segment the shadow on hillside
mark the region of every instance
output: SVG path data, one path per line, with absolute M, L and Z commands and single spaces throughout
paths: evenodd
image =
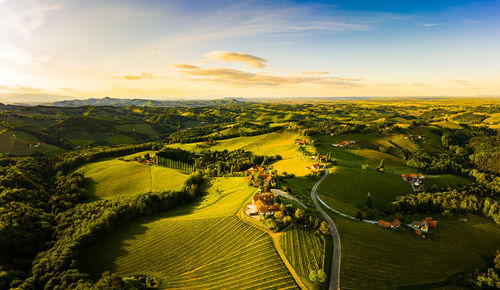
M 96 190 L 96 186 L 97 182 L 95 182 L 92 178 L 86 177 L 84 179 L 85 187 L 86 191 L 87 189 L 87 194 L 86 196 L 88 201 L 94 201 L 102 198 L 99 197 L 95 194 Z
M 120 258 L 125 257 L 129 254 L 126 247 L 139 240 L 148 230 L 147 224 L 166 218 L 188 215 L 195 211 L 203 200 L 203 196 L 196 201 L 188 204 L 179 206 L 171 210 L 138 218 L 119 226 L 111 232 L 106 234 L 99 243 L 88 250 L 83 252 L 80 259 L 81 271 L 89 274 L 94 280 L 98 280 L 101 276 L 103 272 L 108 271 L 115 274 L 117 270 L 117 262 Z M 138 270 L 138 273 L 147 273 L 148 269 Z M 135 274 L 133 273 L 117 273 L 120 274 Z M 169 233 L 165 231 L 165 236 Z

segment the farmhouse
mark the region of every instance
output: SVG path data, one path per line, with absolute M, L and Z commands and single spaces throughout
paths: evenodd
M 389 222 L 381 220 L 380 220 L 375 224 L 378 226 L 389 229 L 393 230 L 399 228 L 401 224 L 400 220 L 398 219 L 394 219 L 393 221 L 389 223 Z
M 314 164 L 311 166 L 306 167 L 307 170 L 321 170 L 322 168 L 323 167 L 319 164 L 317 163 L 315 164 Z
M 276 196 L 272 193 L 262 194 L 262 193 L 255 194 L 252 199 L 253 203 L 253 204 L 258 211 L 260 213 L 264 215 L 272 215 L 276 212 L 280 210 L 280 205 L 278 204 L 274 204 Z
M 345 147 L 356 143 L 355 141 L 351 140 L 349 141 L 344 141 L 337 143 L 332 144 L 332 146 L 337 147 Z
M 30 143 L 27 145 L 31 148 L 37 148 L 42 144 L 39 142 L 33 142 L 35 143 Z
M 415 186 L 422 186 L 425 180 L 425 176 L 424 176 L 420 173 L 417 174 L 408 174 L 410 175 L 403 174 L 401 175 L 403 180 L 404 180 Z
M 425 233 L 426 233 L 432 228 L 436 228 L 437 226 L 437 221 L 433 220 L 432 217 L 426 217 L 426 218 L 420 221 L 415 221 L 410 225 L 415 231 L 419 231 Z
M 303 140 L 297 139 L 296 141 L 295 139 L 295 144 L 298 145 L 308 145 L 309 143 L 309 141 L 307 140 Z
M 256 172 L 261 172 L 265 170 L 265 168 L 263 167 L 257 166 L 254 166 L 250 167 L 250 168 L 245 171 L 247 172 L 251 172 L 249 173 Z

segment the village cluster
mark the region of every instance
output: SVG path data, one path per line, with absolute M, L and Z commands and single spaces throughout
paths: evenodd
M 438 221 L 435 220 L 431 217 L 426 217 L 425 219 L 418 221 L 414 221 L 410 224 L 405 225 L 414 230 L 414 234 L 424 239 L 426 238 L 426 234 L 432 229 L 437 228 Z M 401 221 L 396 218 L 391 222 L 380 220 L 374 224 L 387 229 L 393 230 L 398 229 L 401 225 Z

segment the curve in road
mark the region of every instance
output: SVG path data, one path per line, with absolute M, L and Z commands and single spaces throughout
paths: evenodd
M 316 192 L 317 188 L 321 183 L 328 175 L 328 169 L 325 169 L 325 174 L 316 182 L 311 191 L 311 198 L 315 206 L 320 212 L 323 217 L 328 223 L 330 227 L 331 233 L 333 240 L 334 252 L 332 258 L 332 264 L 330 278 L 330 284 L 329 289 L 332 290 L 340 289 L 340 267 L 341 249 L 341 245 L 339 235 L 335 224 L 331 218 L 323 210 L 318 202 L 318 198 Z

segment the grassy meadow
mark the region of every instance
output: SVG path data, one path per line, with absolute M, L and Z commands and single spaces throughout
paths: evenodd
M 237 218 L 236 213 L 255 190 L 247 186 L 243 178 L 216 178 L 206 195 L 199 203 L 184 206 L 175 210 L 135 221 L 119 228 L 86 254 L 82 266 L 97 279 L 103 271 L 109 270 L 114 273 L 126 275 L 141 273 L 148 273 L 162 280 L 161 288 L 206 289 L 245 288 L 262 289 L 286 289 L 297 288 L 295 282 L 277 253 L 270 238 L 266 233 L 247 224 Z
M 123 195 L 130 195 L 139 193 L 156 192 L 181 189 L 189 175 L 177 170 L 160 166 L 149 166 L 131 161 L 123 161 L 116 159 L 107 160 L 86 164 L 80 168 L 89 182 L 89 188 L 91 195 L 100 198 L 111 198 Z M 124 158 L 131 159 L 132 155 Z M 145 154 L 144 152 L 139 154 Z

